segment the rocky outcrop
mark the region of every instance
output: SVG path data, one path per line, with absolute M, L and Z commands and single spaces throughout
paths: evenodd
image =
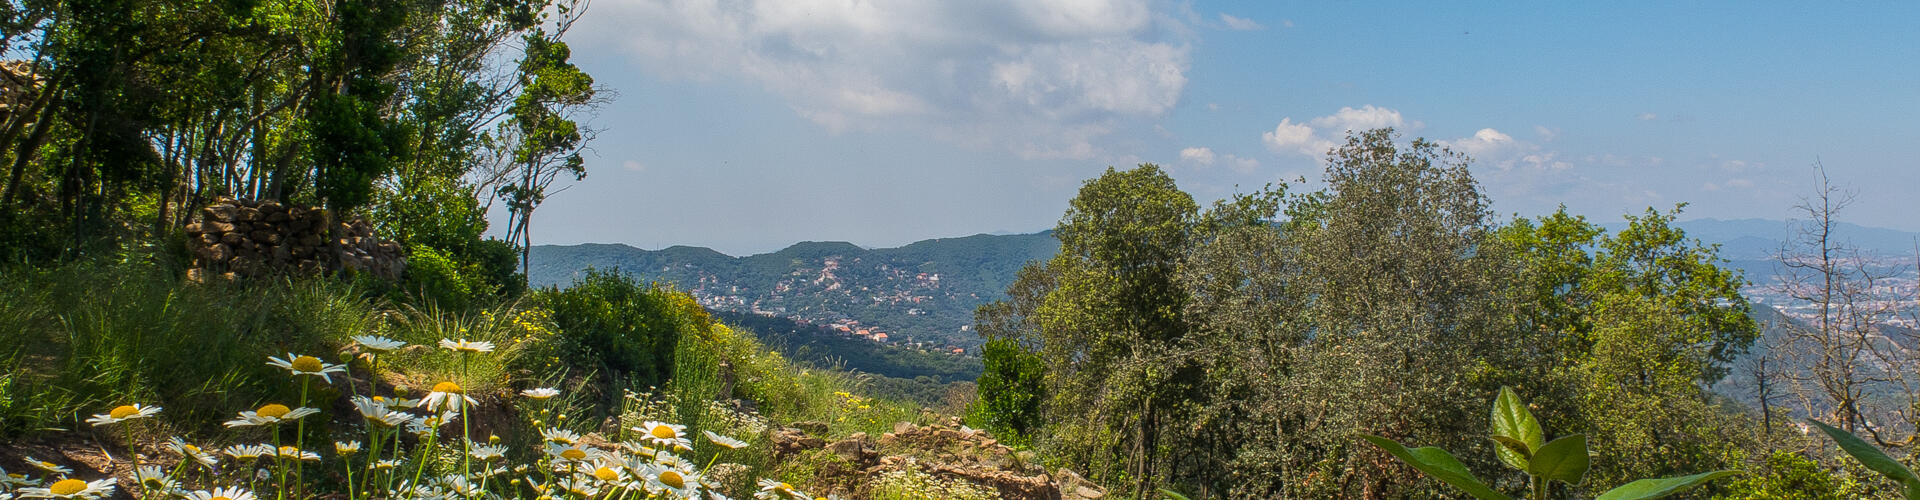
M 188 278 L 198 280 L 255 276 L 278 272 L 314 275 L 343 272 L 364 273 L 390 280 L 398 279 L 405 270 L 405 259 L 399 245 L 374 238 L 371 224 L 363 219 L 335 222 L 330 211 L 314 207 L 283 204 L 273 200 L 257 201 L 222 199 L 201 210 L 186 227 L 189 249 L 195 259 Z
M 895 425 L 894 431 L 873 438 L 862 432 L 837 440 L 823 439 L 824 429 L 781 428 L 770 431 L 776 456 L 789 459 L 816 450 L 823 450 L 847 465 L 845 473 L 862 476 L 853 478 L 828 478 L 829 482 L 839 484 L 865 484 L 862 478 L 876 477 L 891 471 L 911 470 L 939 477 L 964 481 L 996 492 L 1001 498 L 1033 500 L 1091 500 L 1106 497 L 1105 489 L 1065 469 L 1051 473 L 1035 463 L 1029 453 L 1015 450 L 998 442 L 989 433 L 960 425 L 958 421 L 922 426 L 904 422 Z M 864 498 L 866 492 L 849 491 L 855 498 Z

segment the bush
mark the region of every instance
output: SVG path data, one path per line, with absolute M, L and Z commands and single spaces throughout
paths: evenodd
M 1038 354 L 1026 351 L 1013 340 L 1004 338 L 987 341 L 983 349 L 984 370 L 978 381 L 979 398 L 971 416 L 982 422 L 985 427 L 1012 443 L 1025 443 L 1031 436 L 1031 432 L 1042 424 L 1041 403 L 1043 399 L 1045 366 Z
M 603 372 L 642 387 L 664 385 L 674 374 L 676 346 L 683 335 L 706 335 L 710 320 L 705 312 L 691 296 L 659 285 L 644 286 L 623 273 L 590 270 L 565 290 L 549 290 L 540 294 L 540 303 L 553 312 L 553 320 L 564 336 L 581 348 L 571 366 L 596 366 Z
M 1728 485 L 1726 492 L 1714 498 L 1725 500 L 1783 500 L 1794 499 L 1817 500 L 1834 500 L 1872 497 L 1870 488 L 1848 477 L 1838 477 L 1817 462 L 1794 452 L 1776 451 L 1765 460 L 1764 475 L 1757 474 L 1734 481 Z

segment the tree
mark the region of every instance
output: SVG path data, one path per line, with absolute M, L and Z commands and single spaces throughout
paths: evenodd
M 592 77 L 570 62 L 570 48 L 559 39 L 585 11 L 576 9 L 580 3 L 561 5 L 557 10 L 560 17 L 552 34 L 537 27 L 523 37 L 525 52 L 518 65 L 521 91 L 508 111 L 509 116 L 491 139 L 509 154 L 494 176 L 495 193 L 506 201 L 509 212 L 507 237 L 521 249 L 521 270 L 526 273 L 531 243 L 530 225 L 533 211 L 550 196 L 549 187 L 563 174 L 580 181 L 587 174 L 581 154 L 592 135 L 591 131 L 582 129 L 576 119 L 594 106 L 596 95 L 604 91 L 594 88 Z

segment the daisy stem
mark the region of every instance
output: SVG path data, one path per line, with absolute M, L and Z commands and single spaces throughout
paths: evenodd
M 471 443 L 469 421 L 472 413 L 471 408 L 464 408 L 469 405 L 463 405 L 464 413 L 461 418 L 462 423 L 463 453 L 463 474 L 470 474 L 470 451 Z M 462 351 L 461 355 L 462 361 L 462 380 L 471 386 L 472 382 L 469 376 L 469 353 Z M 455 395 L 461 398 L 467 397 L 463 394 Z
M 301 376 L 301 393 L 299 407 L 302 408 L 306 407 L 311 380 L 311 376 Z M 305 418 L 296 420 L 296 448 L 304 450 L 304 426 Z M 303 482 L 303 461 L 296 456 L 294 462 L 295 475 L 302 479 L 295 482 L 295 488 L 304 491 Z
M 433 425 L 429 431 L 426 446 L 423 446 L 416 465 L 416 471 L 412 480 L 412 484 L 417 485 L 426 464 L 426 460 L 429 452 L 437 445 L 437 425 Z

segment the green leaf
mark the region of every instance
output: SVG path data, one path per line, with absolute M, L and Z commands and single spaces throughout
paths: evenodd
M 1503 448 L 1516 452 L 1530 460 L 1532 455 L 1532 451 L 1528 447 L 1526 443 L 1517 439 L 1506 436 L 1497 435 L 1489 437 Z
M 1643 500 L 1659 498 L 1681 492 L 1709 481 L 1723 477 L 1740 474 L 1738 470 L 1722 470 L 1685 476 L 1655 479 L 1641 479 L 1613 489 L 1599 496 L 1594 500 Z
M 1846 452 L 1861 462 L 1869 469 L 1884 475 L 1911 488 L 1913 485 L 1920 484 L 1920 477 L 1894 459 L 1887 455 L 1879 448 L 1852 434 L 1812 419 L 1807 420 L 1828 435 Z
M 1429 475 L 1461 490 L 1480 500 L 1512 500 L 1511 498 L 1490 488 L 1471 474 L 1466 467 L 1446 451 L 1436 447 L 1426 447 L 1409 449 L 1397 442 L 1383 437 L 1362 434 L 1360 437 L 1381 448 L 1404 462 Z
M 1524 471 L 1528 469 L 1528 457 L 1537 452 L 1544 443 L 1544 434 L 1536 419 L 1510 387 L 1503 387 L 1493 406 L 1492 415 L 1493 435 L 1506 437 L 1524 443 L 1528 452 L 1522 453 L 1511 450 L 1504 446 L 1496 449 L 1499 458 L 1509 466 Z
M 1190 498 L 1172 490 L 1165 488 L 1159 488 L 1160 492 L 1171 500 L 1191 500 Z
M 1545 444 L 1531 457 L 1527 471 L 1530 475 L 1577 485 L 1581 482 L 1590 465 L 1587 442 L 1583 434 L 1575 434 L 1561 437 Z

